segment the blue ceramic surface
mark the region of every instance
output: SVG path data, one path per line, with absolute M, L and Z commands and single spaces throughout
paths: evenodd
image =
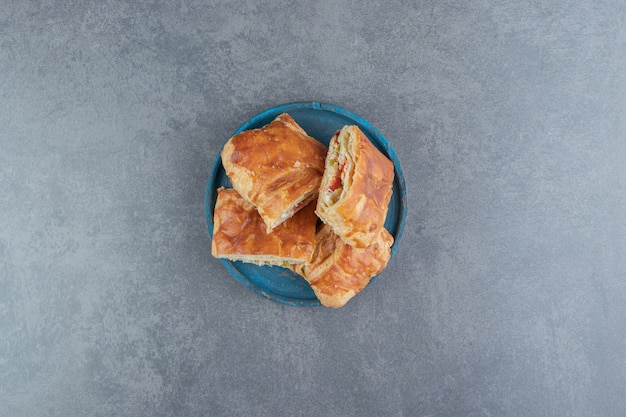
M 393 149 L 386 139 L 368 122 L 359 116 L 335 105 L 316 102 L 299 102 L 277 106 L 256 115 L 241 126 L 234 134 L 268 124 L 278 115 L 285 112 L 290 114 L 307 133 L 327 146 L 334 132 L 346 125 L 357 125 L 378 149 L 393 161 L 395 169 L 393 191 L 385 224 L 386 229 L 394 236 L 394 243 L 391 250 L 392 259 L 400 244 L 405 224 L 407 209 L 406 187 L 400 163 Z M 281 267 L 258 266 L 251 264 L 221 260 L 229 272 L 243 285 L 259 294 L 281 303 L 294 306 L 320 306 L 319 301 L 306 281 L 301 277 Z M 226 175 L 222 165 L 221 157 L 218 155 L 213 165 L 210 178 L 207 185 L 205 201 L 207 225 L 211 238 L 213 234 L 213 210 L 217 195 L 216 190 L 220 187 L 232 188 L 230 181 Z M 374 276 L 369 285 L 374 281 Z

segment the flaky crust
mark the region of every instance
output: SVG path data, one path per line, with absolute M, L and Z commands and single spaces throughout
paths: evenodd
M 248 201 L 256 207 L 268 230 L 275 228 L 294 212 L 316 198 L 323 173 L 326 150 L 325 146 L 307 134 L 293 119 L 289 114 L 283 113 L 275 118 L 272 122 L 261 128 L 245 131 L 232 137 L 225 145 L 221 155 L 224 168 L 234 188 Z
M 383 228 L 388 209 L 388 205 L 391 198 L 394 175 L 394 167 L 392 162 L 374 146 L 357 126 L 345 126 L 342 130 L 337 132 L 330 141 L 328 154 L 325 163 L 325 169 L 316 210 L 318 216 L 327 224 L 347 243 L 358 248 L 365 248 L 371 244 Z M 337 156 L 334 150 L 338 144 L 339 134 L 349 134 L 349 146 L 342 151 L 347 153 L 348 164 L 349 168 L 345 174 L 349 178 L 344 178 L 344 186 L 349 185 L 339 199 L 331 205 L 322 196 L 331 182 L 335 171 L 329 166 Z
M 322 225 L 316 236 L 317 243 L 313 258 L 309 264 L 293 267 L 294 271 L 300 274 L 308 281 L 323 306 L 338 308 L 343 306 L 369 283 L 371 279 L 382 271 L 390 260 L 390 249 L 394 239 L 383 227 L 368 248 L 358 249 L 344 243 L 331 229 L 329 225 Z
M 268 264 L 281 265 L 285 262 L 294 263 L 303 263 L 310 261 L 315 245 L 315 238 L 317 218 L 314 212 L 314 204 L 310 204 L 301 210 L 270 233 L 267 233 L 265 225 L 254 206 L 241 197 L 234 189 L 219 188 L 214 213 L 214 230 L 212 242 L 212 255 L 216 257 L 260 264 Z

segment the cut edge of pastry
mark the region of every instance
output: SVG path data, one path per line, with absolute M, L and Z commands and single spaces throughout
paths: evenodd
M 296 265 L 304 265 L 307 261 L 300 259 L 267 255 L 245 255 L 239 254 L 217 255 L 212 255 L 219 259 L 224 259 L 232 261 L 239 261 L 254 264 L 260 266 L 279 266 L 292 269 Z
M 330 141 L 328 153 L 326 159 L 324 173 L 320 187 L 316 214 L 327 224 L 332 224 L 331 215 L 333 207 L 338 205 L 348 194 L 351 185 L 356 163 L 354 159 L 354 126 L 344 126 L 341 130 L 337 131 Z
M 267 227 L 267 233 L 269 233 L 273 230 L 278 226 L 295 215 L 298 211 L 305 207 L 314 200 L 315 200 L 318 194 L 316 190 L 311 190 L 309 193 L 305 194 L 301 197 L 295 201 L 286 209 L 283 212 L 276 220 L 273 224 L 267 224 L 265 216 L 261 216 L 263 220 Z

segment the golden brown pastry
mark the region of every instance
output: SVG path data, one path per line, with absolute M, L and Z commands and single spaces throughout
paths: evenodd
M 314 212 L 314 204 L 310 204 L 268 234 L 266 227 L 254 206 L 241 197 L 238 192 L 232 189 L 219 188 L 214 211 L 214 230 L 212 242 L 212 255 L 218 258 L 247 262 L 262 265 L 276 265 L 285 266 L 289 264 L 301 264 L 309 261 L 314 249 L 317 218 Z
M 394 167 L 392 162 L 374 146 L 357 126 L 344 126 L 341 130 L 336 132 L 330 142 L 316 210 L 318 216 L 327 224 L 347 243 L 358 248 L 364 248 L 370 245 L 379 234 L 384 225 L 391 196 L 394 176 Z
M 308 281 L 323 306 L 338 308 L 343 306 L 369 283 L 371 279 L 382 271 L 390 260 L 390 249 L 394 239 L 385 228 L 381 230 L 368 248 L 358 249 L 346 244 L 334 233 L 329 225 L 323 225 L 317 233 L 316 238 L 317 242 L 313 257 L 309 264 L 296 265 L 291 268 L 301 275 Z
M 287 113 L 282 113 L 266 126 L 242 132 L 232 137 L 225 145 L 221 155 L 224 168 L 234 187 L 244 198 L 256 207 L 268 230 L 272 230 L 316 198 L 323 173 L 326 150 L 325 146 L 307 134 Z

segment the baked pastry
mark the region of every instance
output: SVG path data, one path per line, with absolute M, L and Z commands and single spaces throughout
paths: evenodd
M 334 233 L 329 225 L 322 225 L 316 235 L 316 246 L 312 260 L 309 264 L 295 265 L 291 269 L 304 277 L 310 285 L 323 306 L 338 308 L 343 306 L 369 283 L 372 277 L 376 276 L 385 268 L 391 257 L 390 249 L 394 239 L 385 228 L 381 229 L 369 247 L 362 249 L 355 248 L 345 243 Z
M 365 248 L 371 244 L 383 228 L 392 192 L 394 173 L 393 163 L 370 142 L 363 132 L 356 126 L 345 126 L 331 138 L 325 164 L 325 169 L 320 189 L 316 211 L 321 220 L 332 227 L 333 231 L 347 243 L 358 248 Z
M 290 264 L 302 264 L 310 260 L 314 250 L 317 218 L 314 212 L 314 204 L 308 205 L 268 234 L 266 227 L 254 206 L 243 198 L 236 190 L 219 188 L 213 218 L 214 231 L 212 241 L 212 253 L 214 257 L 263 265 L 275 265 L 286 266 Z
M 282 113 L 266 126 L 242 132 L 229 139 L 221 154 L 223 166 L 233 186 L 245 199 L 256 207 L 268 230 L 272 230 L 316 198 L 324 169 L 325 156 L 327 151 L 325 146 L 307 134 L 288 113 Z

